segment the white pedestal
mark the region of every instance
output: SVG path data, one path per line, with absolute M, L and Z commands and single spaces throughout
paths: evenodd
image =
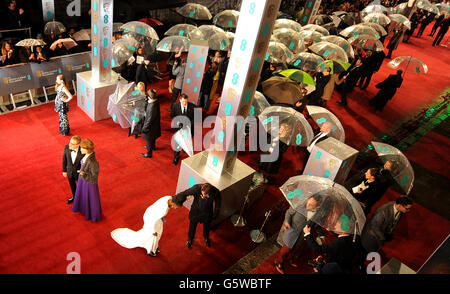
M 95 83 L 91 81 L 92 71 L 88 71 L 77 73 L 77 105 L 94 121 L 104 120 L 110 118 L 107 109 L 109 95 L 113 94 L 116 88 L 118 81 L 118 74 L 114 72 L 111 73 L 111 81 L 108 83 L 99 82 Z

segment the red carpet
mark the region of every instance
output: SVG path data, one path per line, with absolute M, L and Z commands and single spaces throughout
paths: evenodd
M 179 168 L 172 165 L 172 151 L 170 145 L 170 118 L 167 111 L 169 98 L 166 79 L 152 86 L 158 89 L 163 103 L 161 107 L 163 135 L 157 142 L 157 149 L 152 159 L 141 158 L 145 143 L 141 138 L 127 137 L 127 130 L 121 128 L 110 119 L 94 123 L 71 101 L 69 116 L 71 133 L 93 140 L 100 165 L 100 192 L 104 219 L 98 223 L 87 222 L 82 215 L 73 213 L 65 202 L 69 195 L 69 186 L 61 171 L 62 150 L 69 139 L 58 134 L 58 117 L 52 103 L 0 116 L 0 161 L 3 167 L 0 172 L 0 240 L 0 273 L 65 273 L 69 263 L 66 259 L 68 252 L 78 252 L 81 257 L 81 273 L 221 273 L 257 246 L 249 238 L 249 231 L 260 226 L 268 209 L 273 209 L 274 213 L 264 230 L 268 236 L 278 231 L 286 204 L 277 186 L 269 186 L 263 198 L 244 213 L 249 225 L 243 228 L 234 228 L 227 219 L 211 234 L 212 248 L 205 248 L 200 225 L 191 251 L 185 247 L 188 224 L 186 208 L 169 212 L 160 244 L 161 254 L 156 258 L 147 257 L 144 249 L 128 250 L 115 243 L 110 236 L 110 231 L 119 227 L 138 229 L 143 225 L 142 216 L 146 208 L 161 196 L 171 195 L 175 192 Z M 411 38 L 413 44 L 402 44 L 392 56 L 411 55 L 424 61 L 430 67 L 427 75 L 407 74 L 402 87 L 381 114 L 373 114 L 368 107 L 368 100 L 376 94 L 375 85 L 394 71 L 385 65 L 374 77 L 367 91 L 355 90 L 349 97 L 349 106 L 346 110 L 336 104 L 337 92 L 328 106 L 341 120 L 346 131 L 346 143 L 359 150 L 377 135 L 390 129 L 422 106 L 433 102 L 448 85 L 449 65 L 442 60 L 449 60 L 449 50 L 441 47 L 431 48 L 431 38 L 426 36 L 420 39 Z M 386 255 L 396 257 L 415 270 L 420 266 L 449 232 L 449 222 L 417 205 L 399 229 L 398 237 L 385 248 Z M 287 153 L 276 182 L 280 185 L 296 172 L 302 162 L 303 150 L 292 148 Z M 238 157 L 255 168 L 256 153 L 244 153 Z M 273 268 L 263 265 L 253 272 L 273 274 Z M 382 201 L 394 198 L 393 194 L 387 194 Z

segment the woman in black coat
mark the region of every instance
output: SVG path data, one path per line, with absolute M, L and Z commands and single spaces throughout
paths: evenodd
M 397 90 L 401 85 L 403 81 L 402 75 L 403 71 L 402 70 L 398 70 L 396 75 L 390 75 L 387 79 L 380 83 L 375 86 L 380 90 L 374 98 L 369 101 L 370 106 L 374 106 L 376 110 L 382 111 L 388 101 L 393 98 Z
M 146 148 L 148 153 L 140 154 L 146 158 L 152 158 L 152 151 L 156 149 L 155 143 L 157 138 L 161 137 L 160 112 L 160 105 L 155 90 L 150 90 L 150 94 L 148 97 L 148 104 L 146 110 L 146 114 L 144 124 L 142 128 L 143 137 L 147 143 Z
M 403 33 L 403 29 L 401 25 L 400 28 L 396 28 L 393 30 L 393 34 L 394 33 L 386 47 L 389 50 L 387 55 L 386 58 L 391 59 L 392 57 L 392 52 L 396 49 L 397 49 L 401 37 Z

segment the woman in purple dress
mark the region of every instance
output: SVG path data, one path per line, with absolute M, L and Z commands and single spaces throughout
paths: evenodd
M 81 152 L 84 156 L 81 162 L 81 168 L 72 209 L 73 212 L 81 212 L 86 218 L 86 220 L 91 220 L 95 222 L 100 221 L 102 216 L 98 183 L 99 168 L 99 164 L 95 157 L 94 144 L 90 139 L 85 139 L 80 142 Z

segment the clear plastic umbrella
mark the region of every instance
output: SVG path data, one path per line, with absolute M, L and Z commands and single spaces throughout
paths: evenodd
M 302 93 L 300 85 L 294 81 L 286 77 L 278 76 L 274 76 L 262 82 L 262 88 L 264 95 L 272 99 L 276 103 L 281 103 L 286 104 L 293 105 L 302 97 Z
M 364 25 L 364 23 L 360 24 L 359 24 L 348 27 L 340 32 L 339 34 L 344 37 L 347 38 L 354 37 L 361 34 L 366 34 L 371 35 L 378 39 L 381 38 L 379 34 L 376 30 L 369 26 Z
M 133 55 L 136 51 L 137 50 L 136 43 L 130 40 L 130 39 L 123 38 L 114 42 L 113 46 L 112 47 L 112 64 L 116 65 L 120 65 L 128 61 Z
M 333 12 L 332 16 L 333 22 L 339 29 L 342 29 L 355 24 L 355 20 L 353 16 L 347 12 L 343 11 L 335 11 L 337 12 Z
M 293 56 L 293 53 L 289 50 L 287 46 L 286 47 L 283 43 L 277 42 L 269 42 L 269 44 L 265 58 L 266 61 L 270 61 L 268 57 L 272 57 L 282 62 L 287 63 L 290 61 Z
M 401 14 L 390 14 L 389 17 L 392 20 L 390 21 L 399 24 L 404 25 L 406 28 L 411 29 L 411 23 L 408 18 Z
M 300 32 L 302 27 L 298 22 L 288 19 L 277 19 L 275 22 L 273 30 L 275 30 L 281 28 L 287 28 L 292 29 L 297 32 Z
M 159 40 L 159 36 L 153 28 L 147 24 L 139 21 L 130 21 L 132 22 L 128 22 L 121 26 L 121 30 L 122 29 L 124 33 L 132 33 L 144 36 L 155 40 Z
M 124 24 L 121 22 L 114 22 L 113 25 L 113 32 L 117 32 L 122 31 L 121 26 Z
M 192 136 L 191 135 L 191 130 L 189 126 L 185 126 L 179 130 L 174 134 L 173 139 L 189 156 L 193 156 L 194 155 L 193 148 Z
M 318 31 L 302 30 L 300 33 L 301 37 L 305 43 L 306 42 L 312 41 L 313 43 L 317 43 L 321 41 L 324 35 L 322 34 Z
M 449 12 L 450 10 L 450 5 L 449 3 L 445 4 L 447 3 L 439 3 L 435 5 L 439 10 L 439 12 L 446 11 L 444 12 Z
M 381 42 L 376 38 L 370 35 L 362 34 L 361 34 L 354 37 L 351 37 L 347 40 L 353 45 L 351 46 L 360 47 L 366 50 L 382 51 L 384 50 L 384 46 L 382 42 Z
M 197 20 L 209 20 L 213 17 L 208 9 L 208 8 L 202 5 L 194 3 L 188 3 L 181 7 L 182 8 L 177 8 L 176 11 L 181 15 L 187 18 L 189 18 Z
M 288 179 L 280 188 L 281 191 L 291 206 L 299 213 L 306 214 L 306 203 L 311 197 L 320 198 L 320 206 L 311 220 L 323 228 L 336 234 L 347 233 L 355 235 L 361 235 L 366 219 L 364 212 L 361 206 L 345 187 L 336 183 L 329 179 L 325 178 L 307 175 L 299 175 Z
M 386 30 L 385 30 L 383 26 L 382 26 L 377 23 L 370 22 L 368 23 L 361 23 L 361 25 L 368 26 L 374 29 L 382 36 L 386 36 L 388 34 Z
M 257 116 L 262 113 L 262 112 L 265 108 L 270 107 L 270 105 L 264 95 L 258 91 L 255 91 L 254 98 L 252 101 L 252 104 L 249 113 L 250 116 Z
M 83 29 L 73 34 L 73 39 L 77 41 L 90 41 L 91 39 L 91 29 Z
M 413 186 L 414 178 L 414 171 L 409 161 L 403 153 L 396 148 L 388 144 L 377 142 L 372 141 L 371 143 L 375 151 L 384 164 L 387 160 L 396 161 L 398 165 L 396 169 L 391 171 L 391 174 L 396 182 L 398 183 L 404 193 L 408 195 L 410 193 Z
M 312 118 L 319 126 L 327 121 L 333 123 L 332 130 L 330 136 L 331 136 L 340 141 L 343 142 L 345 141 L 345 132 L 343 127 L 339 120 L 332 112 L 325 108 L 317 106 L 313 106 L 307 105 L 306 107 L 308 112 Z
M 345 39 L 339 36 L 333 35 L 329 35 L 331 36 L 326 36 L 322 37 L 322 41 L 323 41 L 335 44 L 341 47 L 346 53 L 348 57 L 353 59 L 354 57 L 354 52 L 353 48 L 349 42 Z
M 220 12 L 214 16 L 213 21 L 214 24 L 223 28 L 236 28 L 239 16 L 239 11 L 235 10 L 225 10 L 221 12 Z
M 382 26 L 390 25 L 388 24 L 391 22 L 390 18 L 386 15 L 382 13 L 370 13 L 363 18 L 363 22 L 366 23 L 376 23 Z
M 55 21 L 50 21 L 45 24 L 44 30 L 44 34 L 48 35 L 55 34 L 53 35 L 58 35 L 63 33 L 66 32 L 66 28 L 65 27 L 61 22 Z
M 69 38 L 65 38 L 63 39 L 59 39 L 51 44 L 50 48 L 51 50 L 55 50 L 57 45 L 60 43 L 62 43 L 64 47 L 68 50 L 69 50 L 74 47 L 78 45 L 73 39 Z
M 227 51 L 231 50 L 231 43 L 226 33 L 225 33 L 220 32 L 213 35 L 209 38 L 208 39 L 208 43 L 209 49 L 214 50 Z
M 341 60 L 345 62 L 348 62 L 348 57 L 345 51 L 339 46 L 335 44 L 328 42 L 320 42 L 310 46 L 309 49 L 310 50 L 315 53 L 321 56 L 325 59 L 334 59 Z
M 304 51 L 305 47 L 304 43 L 299 33 L 291 29 L 285 28 L 281 28 L 273 31 L 271 39 L 271 41 L 274 41 L 282 43 L 287 46 L 289 50 L 290 50 L 294 53 L 298 53 Z
M 170 36 L 163 38 L 157 45 L 157 51 L 166 52 L 177 52 L 181 47 L 183 52 L 187 52 L 188 51 L 190 46 L 190 42 L 188 38 L 187 37 L 177 36 Z
M 225 31 L 219 27 L 212 25 L 201 25 L 201 26 L 197 28 L 203 33 L 204 37 L 206 40 L 213 36 L 214 34 L 219 33 L 225 33 Z
M 199 39 L 204 38 L 204 34 L 200 31 L 198 27 L 195 26 L 190 24 L 178 24 L 173 26 L 168 30 L 164 33 L 164 35 L 169 36 L 182 36 L 186 37 L 190 39 Z
M 293 57 L 289 64 L 299 69 L 303 70 L 321 72 L 324 68 L 320 66 L 324 61 L 324 59 L 316 54 L 312 53 L 305 52 L 301 52 L 293 56 Z
M 415 72 L 413 73 L 420 74 L 425 74 L 428 72 L 428 68 L 426 64 L 422 61 L 421 60 L 411 56 L 400 56 L 388 62 L 388 66 L 395 69 L 402 69 L 405 74 L 408 71 Z
M 34 46 L 42 46 L 47 44 L 44 41 L 36 39 L 28 38 L 23 40 L 22 40 L 15 44 L 15 46 L 23 47 Z
M 278 131 L 278 135 L 281 141 L 288 145 L 303 146 L 308 146 L 314 136 L 313 131 L 311 127 L 303 115 L 291 107 L 275 106 L 271 106 L 264 109 L 262 113 L 258 117 L 266 131 L 274 137 Z M 285 126 L 284 130 L 280 133 L 280 127 L 284 125 Z M 273 118 L 278 117 L 278 123 L 276 119 Z
M 108 113 L 112 117 L 114 122 L 120 124 L 122 128 L 134 127 L 145 115 L 145 107 L 147 99 L 145 95 L 140 95 L 140 91 L 134 90 L 135 86 L 135 82 L 129 83 L 125 81 L 120 81 L 117 85 L 114 93 L 110 95 L 107 107 Z
M 233 32 L 226 32 L 226 34 L 231 44 L 230 47 L 231 45 L 230 49 L 232 46 L 234 41 L 235 35 Z
M 432 3 L 431 3 L 427 0 L 418 0 L 415 2 L 415 6 L 416 6 L 420 9 L 421 9 L 431 12 L 432 8 Z
M 309 24 L 302 27 L 302 31 L 315 31 L 320 33 L 324 36 L 326 36 L 330 35 L 328 30 L 323 27 L 319 25 L 313 24 Z
M 368 14 L 375 13 L 381 13 L 388 12 L 388 9 L 382 5 L 368 5 L 368 6 L 364 8 L 361 12 L 362 15 L 364 16 Z
M 322 14 L 320 14 L 313 17 L 312 23 L 318 25 L 322 26 L 322 25 L 333 22 L 333 19 L 328 15 Z

